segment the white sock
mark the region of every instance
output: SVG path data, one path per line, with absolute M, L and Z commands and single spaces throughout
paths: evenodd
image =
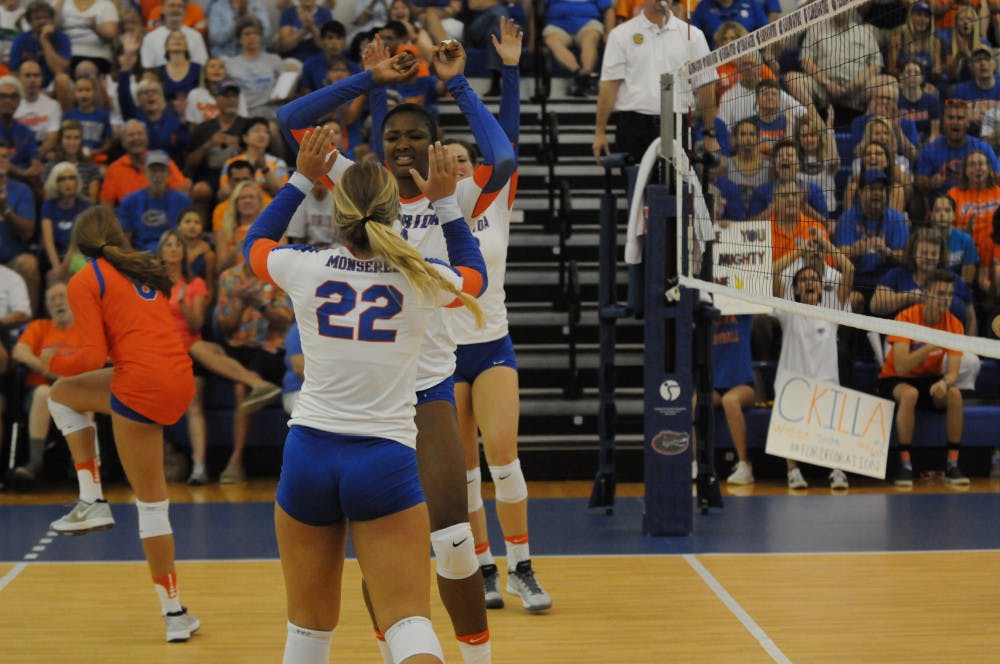
M 99 468 L 98 468 L 96 458 L 75 467 L 76 469 L 80 492 L 79 496 L 81 500 L 90 503 L 103 499 L 103 494 Z
M 192 470 L 193 474 L 204 474 L 206 471 L 205 461 L 201 461 L 193 460 L 193 466 Z
M 472 645 L 460 640 L 459 639 L 458 643 L 464 664 L 491 664 L 492 660 L 491 653 L 491 641 L 487 640 L 483 643 Z
M 384 664 L 394 664 L 391 652 L 387 642 L 381 632 L 376 632 L 376 641 Z
M 182 611 L 183 607 L 180 601 L 175 571 L 161 577 L 157 577 L 153 579 L 155 589 L 158 597 L 161 603 L 161 611 L 163 615 L 170 614 L 175 614 Z
M 514 570 L 519 562 L 530 560 L 529 544 L 527 534 L 509 538 L 505 538 L 505 542 L 507 562 L 507 566 L 509 570 Z
M 333 631 L 309 630 L 295 625 L 289 621 L 287 625 L 287 634 L 283 660 L 283 664 L 328 664 L 330 657 L 330 647 Z
M 487 541 L 478 546 L 477 544 L 477 558 L 480 566 L 491 565 L 495 565 L 495 561 Z M 483 547 L 482 553 L 478 551 L 479 547 Z

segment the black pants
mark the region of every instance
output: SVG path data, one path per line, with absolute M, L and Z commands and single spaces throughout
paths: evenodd
M 614 148 L 615 152 L 626 152 L 633 156 L 638 164 L 651 142 L 660 136 L 660 117 L 656 115 L 650 115 L 627 111 L 621 111 L 616 114 L 616 124 Z

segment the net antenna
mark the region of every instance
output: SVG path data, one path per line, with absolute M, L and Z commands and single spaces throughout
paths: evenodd
M 946 333 L 924 326 L 832 308 L 807 305 L 782 297 L 775 297 L 770 257 L 755 264 L 748 261 L 753 251 L 751 237 L 764 242 L 771 250 L 770 223 L 760 214 L 757 221 L 734 219 L 727 233 L 721 232 L 712 202 L 692 168 L 701 158 L 688 139 L 691 128 L 683 118 L 692 116 L 683 99 L 691 99 L 691 83 L 707 70 L 734 63 L 742 56 L 759 53 L 786 40 L 800 38 L 810 29 L 847 12 L 854 12 L 867 4 L 866 0 L 815 0 L 763 27 L 682 66 L 672 75 L 664 75 L 661 86 L 664 92 L 658 153 L 668 162 L 676 188 L 676 215 L 684 222 L 677 225 L 674 257 L 663 257 L 676 265 L 679 286 L 711 294 L 723 314 L 758 313 L 782 310 L 884 335 L 901 337 L 983 357 L 1000 358 L 1000 340 Z M 626 253 L 626 262 L 640 262 L 642 253 L 641 238 L 633 238 L 631 225 L 628 240 L 639 247 L 637 252 Z M 641 193 L 638 188 L 631 207 L 631 217 L 642 209 Z M 751 223 L 764 237 L 747 232 Z M 703 261 L 710 263 L 710 271 L 702 272 Z M 667 299 L 678 296 L 668 288 Z M 978 321 L 981 326 L 989 326 L 990 321 Z M 853 55 L 844 53 L 845 62 Z

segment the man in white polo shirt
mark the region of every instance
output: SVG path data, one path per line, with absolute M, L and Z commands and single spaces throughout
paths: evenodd
M 664 73 L 674 73 L 686 62 L 707 55 L 709 50 L 704 34 L 697 28 L 680 20 L 669 11 L 667 3 L 659 0 L 643 0 L 643 11 L 635 17 L 615 27 L 609 34 L 603 58 L 593 149 L 595 160 L 610 152 L 606 129 L 612 110 L 617 112 L 615 138 L 615 151 L 631 153 L 638 161 L 651 142 L 660 135 L 660 111 L 661 105 L 660 76 Z M 714 129 L 716 72 L 714 67 L 707 67 L 692 80 L 694 95 L 686 81 L 680 81 L 680 110 L 695 107 L 703 119 L 705 150 L 719 151 Z

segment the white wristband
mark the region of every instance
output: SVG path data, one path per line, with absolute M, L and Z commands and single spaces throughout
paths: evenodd
M 303 193 L 307 194 L 311 192 L 314 184 L 305 175 L 297 171 L 289 178 L 288 183 L 293 185 Z
M 436 201 L 434 201 L 432 205 L 441 225 L 465 218 L 458 204 L 457 197 L 453 194 Z

